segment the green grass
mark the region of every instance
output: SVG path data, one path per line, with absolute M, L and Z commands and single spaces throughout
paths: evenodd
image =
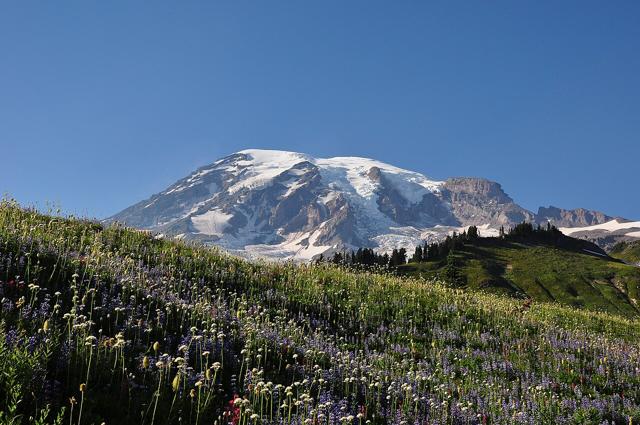
M 615 245 L 610 254 L 612 257 L 620 259 L 628 263 L 633 264 L 640 265 L 640 241 L 635 241 L 631 242 L 621 242 Z
M 567 250 L 541 245 L 529 245 L 491 239 L 465 245 L 464 249 L 456 251 L 457 264 L 466 281 L 465 288 L 479 290 L 497 294 L 506 294 L 518 297 L 529 297 L 537 301 L 558 303 L 569 306 L 613 313 L 629 317 L 637 316 L 640 312 L 636 302 L 640 297 L 638 293 L 640 284 L 640 269 L 614 260 Z M 418 275 L 428 278 L 440 277 L 446 261 L 411 263 L 400 267 L 400 273 L 407 275 Z

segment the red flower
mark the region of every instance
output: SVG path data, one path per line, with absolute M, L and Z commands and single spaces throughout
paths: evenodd
M 240 398 L 236 393 L 228 403 L 224 416 L 230 417 L 230 421 L 226 423 L 236 425 L 240 422 L 240 404 L 236 405 L 235 400 Z

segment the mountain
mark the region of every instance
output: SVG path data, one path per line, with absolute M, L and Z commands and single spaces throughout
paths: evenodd
M 310 259 L 323 253 L 366 246 L 385 251 L 402 246 L 411 249 L 425 239 L 440 238 L 454 231 L 460 232 L 472 224 L 478 226 L 482 236 L 496 235 L 500 226 L 509 227 L 523 221 L 543 223 L 550 221 L 569 228 L 579 236 L 602 235 L 602 227 L 626 221 L 588 210 L 564 210 L 552 207 L 540 208 L 538 215 L 519 206 L 503 190 L 499 183 L 480 178 L 459 177 L 440 181 L 372 159 L 356 157 L 314 158 L 306 154 L 282 151 L 253 149 L 238 152 L 201 168 L 150 198 L 134 205 L 107 219 L 164 235 L 218 245 L 228 250 L 251 257 Z
M 563 209 L 552 206 L 548 207 L 539 207 L 537 215 L 539 220 L 546 220 L 558 227 L 579 227 L 596 225 L 614 220 L 615 218 L 600 212 L 588 210 L 581 208 L 570 210 Z
M 484 228 L 483 236 L 495 233 L 502 226 L 508 227 L 526 221 L 535 221 L 535 215 L 515 203 L 503 190 L 500 184 L 484 179 L 478 178 L 460 177 L 446 180 L 443 185 L 444 191 L 444 197 L 451 207 L 452 212 L 461 226 L 469 226 L 473 225 Z

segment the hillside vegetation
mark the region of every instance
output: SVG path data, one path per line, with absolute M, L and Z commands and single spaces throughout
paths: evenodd
M 113 424 L 243 424 L 393 424 L 636 423 L 640 421 L 640 323 L 620 316 L 564 307 L 551 303 L 526 303 L 508 297 L 447 288 L 435 281 L 367 273 L 351 273 L 329 265 L 311 266 L 249 263 L 213 250 L 154 238 L 148 234 L 119 227 L 105 227 L 91 222 L 47 216 L 4 202 L 0 207 L 0 284 L 2 301 L 0 315 L 0 423 Z
M 571 306 L 616 313 L 630 317 L 639 315 L 638 305 L 640 285 L 640 269 L 620 262 L 612 258 L 567 247 L 561 248 L 538 242 L 511 241 L 494 238 L 480 238 L 472 242 L 468 242 L 454 250 L 451 258 L 422 262 L 411 262 L 398 268 L 401 273 L 409 275 L 418 275 L 428 278 L 444 277 L 452 260 L 460 278 L 457 286 L 519 297 L 529 297 L 536 301 L 555 302 Z
M 611 256 L 622 260 L 630 264 L 634 264 L 640 266 L 640 239 L 639 241 L 627 242 L 621 242 L 615 245 L 612 249 L 610 253 Z

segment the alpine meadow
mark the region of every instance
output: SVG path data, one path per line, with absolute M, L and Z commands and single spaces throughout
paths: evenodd
M 596 423 L 606 421 L 625 424 L 640 421 L 640 323 L 618 316 L 541 303 L 528 304 L 506 297 L 448 288 L 444 283 L 368 272 L 353 273 L 331 265 L 309 265 L 250 263 L 209 248 L 158 239 L 145 232 L 88 221 L 44 215 L 7 201 L 0 206 L 2 301 L 1 355 L 3 423 L 18 423 L 28 418 L 35 423 L 147 423 L 307 423 L 330 424 L 359 423 Z

